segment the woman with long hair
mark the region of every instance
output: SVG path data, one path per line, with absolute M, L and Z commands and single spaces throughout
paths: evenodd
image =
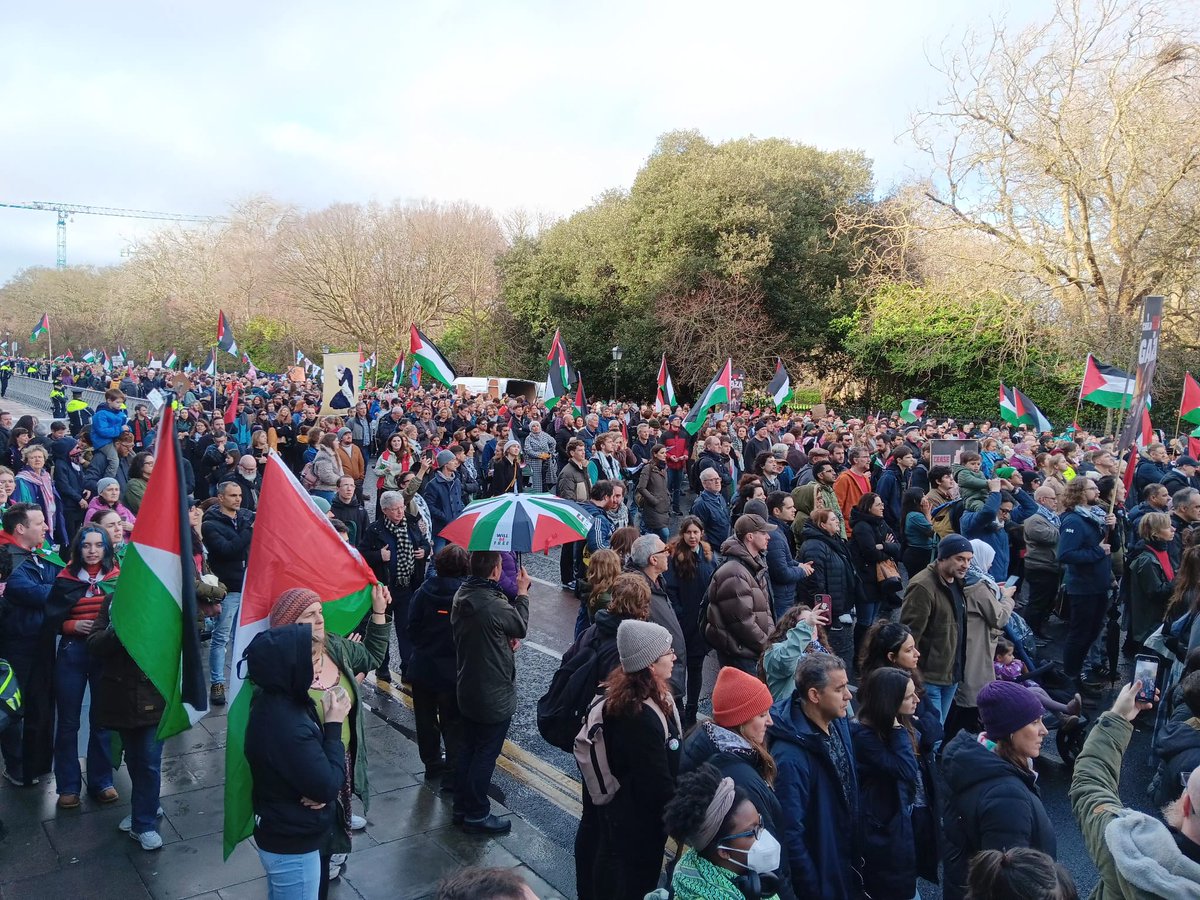
M 746 504 L 753 500 L 765 500 L 766 493 L 761 480 L 758 476 L 747 475 L 742 477 L 747 480 L 738 489 L 731 512 L 731 521 L 736 522 L 737 518 L 744 513 Z
M 515 440 L 508 440 L 504 445 L 502 454 L 493 461 L 491 474 L 488 486 L 488 496 L 499 496 L 506 494 L 523 492 L 521 471 L 522 467 L 521 456 L 522 451 L 521 444 Z
M 402 489 L 399 483 L 400 476 L 411 468 L 414 460 L 406 438 L 398 429 L 388 436 L 384 449 L 375 465 L 376 485 L 376 517 L 380 516 L 379 499 L 385 491 L 397 491 Z
M 901 499 L 901 520 L 903 531 L 903 547 L 901 560 L 910 578 L 929 565 L 932 559 L 936 541 L 931 516 L 932 505 L 923 491 L 917 488 L 908 488 L 903 493 Z
M 311 492 L 314 496 L 322 498 L 331 503 L 336 493 L 338 481 L 345 472 L 337 450 L 337 438 L 334 432 L 326 432 L 320 437 L 311 467 L 317 481 Z
M 149 451 L 143 451 L 134 455 L 131 460 L 126 484 L 122 499 L 126 507 L 136 516 L 153 470 L 155 461 L 153 453 Z
M 685 849 L 668 870 L 672 895 L 678 900 L 711 900 L 715 898 L 734 900 L 776 900 L 777 878 L 773 875 L 771 866 L 780 864 L 782 845 L 767 825 L 762 812 L 748 793 L 714 766 L 706 764 L 680 777 L 678 790 L 667 806 L 664 814 L 667 831 Z
M 47 602 L 46 628 L 61 635 L 54 664 L 54 688 L 57 722 L 54 741 L 54 766 L 58 809 L 79 808 L 83 784 L 78 754 L 78 734 L 85 689 L 97 690 L 102 668 L 101 661 L 88 654 L 87 640 L 104 599 L 114 591 L 119 572 L 112 545 L 105 530 L 94 524 L 82 526 L 72 540 L 67 556 L 67 563 L 56 579 Z M 111 803 L 119 798 L 113 784 L 112 766 L 108 752 L 109 735 L 103 728 L 91 727 L 89 731 L 87 754 L 87 787 L 92 797 L 102 803 Z
M 984 731 L 977 735 L 963 730 L 945 745 L 942 757 L 942 772 L 947 795 L 943 814 L 944 836 L 947 848 L 944 872 L 944 897 L 961 899 L 966 891 L 968 863 L 978 851 L 995 847 L 1029 847 L 1056 857 L 1057 845 L 1055 830 L 1041 801 L 1033 760 L 1039 756 L 1047 730 L 1041 719 L 1045 711 L 1036 696 L 1021 685 L 1004 681 L 994 681 L 978 693 L 978 708 Z
M 1063 585 L 1070 612 L 1067 633 L 1063 649 L 1063 671 L 1070 681 L 1072 692 L 1078 691 L 1085 657 L 1089 648 L 1101 633 L 1109 603 L 1109 595 L 1113 572 L 1113 552 L 1119 548 L 1116 516 L 1097 504 L 1101 495 L 1096 482 L 1086 475 L 1079 475 L 1068 483 L 1063 493 L 1063 511 L 1060 515 L 1060 533 L 1058 557 L 1063 564 Z
M 594 622 L 598 611 L 607 607 L 611 599 L 612 587 L 622 570 L 622 557 L 610 549 L 602 549 L 592 553 L 587 565 L 586 580 L 576 586 L 580 599 L 580 611 L 576 621 L 574 637 L 577 639 L 588 626 Z
M 684 740 L 681 752 L 680 774 L 694 771 L 706 764 L 711 764 L 724 776 L 731 778 L 735 786 L 745 792 L 761 815 L 763 827 L 773 833 L 783 828 L 783 811 L 773 789 L 777 770 L 775 762 L 765 744 L 766 729 L 772 724 L 770 710 L 774 698 L 761 680 L 735 667 L 724 667 L 719 670 L 713 692 L 713 718 L 692 729 Z M 787 860 L 782 858 L 774 872 L 780 883 L 779 895 L 783 898 L 794 897 Z
M 853 677 L 854 639 L 854 611 L 865 596 L 861 577 L 852 557 L 850 544 L 841 535 L 841 524 L 836 511 L 820 507 L 813 512 L 801 532 L 798 559 L 813 566 L 813 575 L 801 585 L 809 599 L 821 593 L 830 597 L 830 615 L 827 624 L 830 650 L 847 662 L 848 671 Z
M 687 675 L 685 705 L 683 716 L 684 727 L 690 727 L 695 722 L 703 677 L 703 662 L 710 649 L 699 624 L 699 613 L 716 567 L 716 560 L 712 549 L 703 539 L 704 530 L 701 520 L 694 516 L 687 516 L 680 522 L 679 533 L 668 545 L 668 568 L 663 577 L 664 587 L 682 629 L 687 650 Z
M 269 449 L 280 454 L 290 469 L 297 475 L 300 471 L 301 446 L 296 438 L 296 430 L 291 413 L 285 406 L 277 411 L 267 432 L 267 437 Z
M 858 811 L 863 827 L 864 888 L 871 897 L 904 900 L 917 896 L 918 850 L 913 826 L 912 813 L 923 790 L 921 773 L 916 754 L 919 738 L 912 722 L 918 700 L 916 685 L 908 672 L 899 668 L 887 666 L 875 669 L 862 682 L 856 699 L 857 721 L 850 726 L 859 786 Z
M 895 595 L 890 584 L 879 580 L 877 565 L 885 561 L 900 562 L 901 548 L 884 517 L 885 505 L 883 499 L 876 492 L 867 492 L 851 510 L 851 552 L 863 585 L 864 599 L 857 608 L 856 646 L 860 646 L 860 636 L 875 621 L 882 605 L 894 603 Z
M 126 527 L 128 523 L 115 509 L 104 508 L 98 511 L 89 521 L 104 529 L 108 536 L 118 563 L 122 561 L 127 548 L 126 538 L 127 532 Z
M 758 664 L 758 676 L 765 682 L 776 702 L 782 701 L 794 693 L 796 668 L 802 658 L 812 653 L 830 653 L 829 643 L 824 621 L 815 610 L 803 604 L 796 604 L 779 618 L 767 640 L 767 645 Z
M 581 900 L 630 900 L 643 897 L 657 886 L 667 836 L 663 823 L 663 810 L 673 794 L 678 765 L 681 728 L 669 681 L 675 660 L 670 631 L 654 623 L 626 619 L 618 627 L 617 641 L 620 663 L 605 680 L 603 707 L 605 738 L 609 767 L 620 788 L 610 803 L 600 807 L 600 837 L 592 867 L 592 892 L 580 893 Z

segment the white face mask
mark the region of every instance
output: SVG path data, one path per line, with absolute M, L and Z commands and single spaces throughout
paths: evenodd
M 779 867 L 781 856 L 781 846 L 775 837 L 768 831 L 764 829 L 760 835 L 748 850 L 721 845 L 717 847 L 726 851 L 746 854 L 746 862 L 742 863 L 736 860 L 732 860 L 735 864 L 744 866 L 748 871 L 764 874 L 776 871 Z

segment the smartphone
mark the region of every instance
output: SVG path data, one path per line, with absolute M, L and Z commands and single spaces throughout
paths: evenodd
M 1008 578 L 1005 583 L 1004 587 L 1015 587 L 1020 580 L 1020 576 L 1014 575 Z
M 830 594 L 816 594 L 814 597 L 814 609 L 826 624 L 831 623 L 832 613 L 832 599 Z
M 1155 696 L 1156 685 L 1160 660 L 1157 656 L 1139 654 L 1135 659 L 1135 665 L 1133 681 L 1138 687 L 1135 699 L 1139 702 L 1153 703 Z

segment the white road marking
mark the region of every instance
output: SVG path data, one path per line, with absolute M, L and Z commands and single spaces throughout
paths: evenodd
M 521 645 L 550 656 L 561 661 L 563 656 L 561 652 L 556 651 L 539 643 L 527 640 L 522 640 Z

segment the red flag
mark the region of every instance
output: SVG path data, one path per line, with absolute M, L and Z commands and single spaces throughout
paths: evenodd
M 1191 374 L 1185 372 L 1184 386 L 1179 413 L 1180 418 L 1193 424 L 1200 424 L 1200 385 Z
M 224 421 L 226 425 L 232 425 L 237 414 L 237 410 L 239 402 L 239 383 L 234 381 L 230 390 L 227 395 L 228 401 L 224 414 Z

